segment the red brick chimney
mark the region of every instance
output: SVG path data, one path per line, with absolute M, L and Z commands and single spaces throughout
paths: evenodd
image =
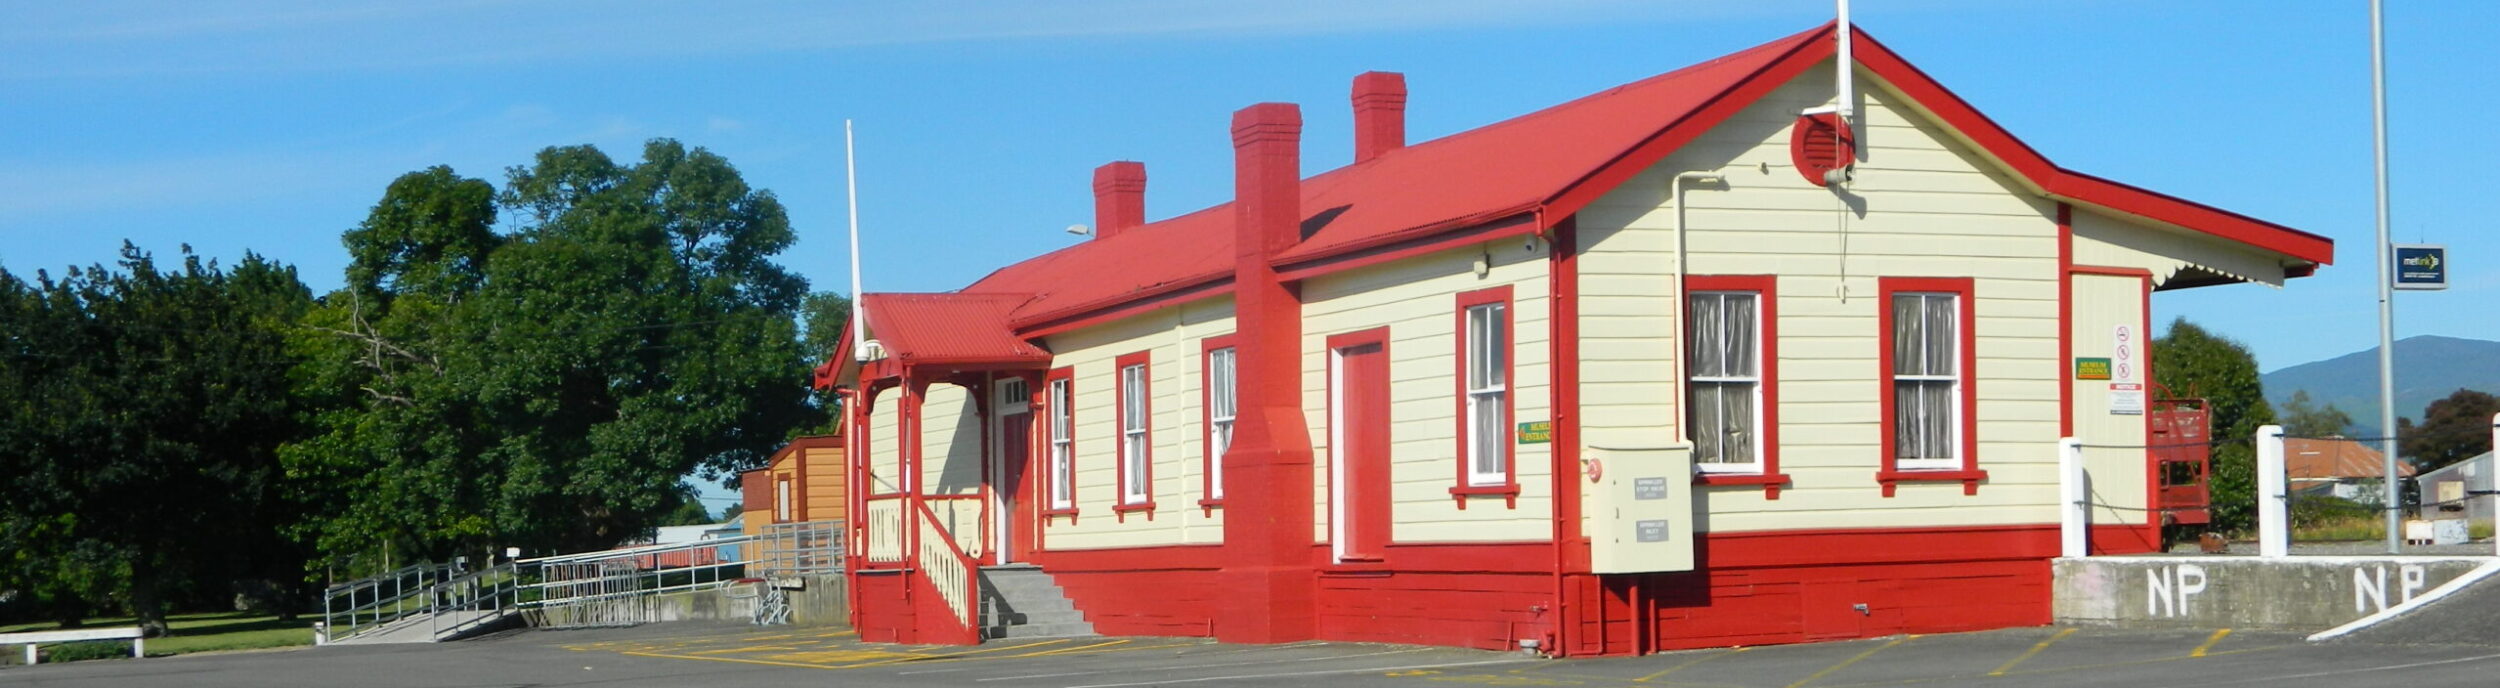
M 1106 239 L 1143 223 L 1146 175 L 1143 163 L 1131 161 L 1116 161 L 1097 167 L 1094 172 L 1095 216 L 1095 239 Z
M 1360 163 L 1405 145 L 1405 109 L 1407 91 L 1403 75 L 1395 72 L 1372 71 L 1358 75 L 1353 81 L 1351 97 L 1355 123 L 1355 162 Z
M 1232 129 L 1235 152 L 1236 194 L 1232 205 L 1236 248 L 1234 274 L 1237 419 L 1233 444 L 1222 458 L 1226 516 L 1224 530 L 1226 598 L 1212 623 L 1216 637 L 1227 642 L 1274 643 L 1311 639 L 1316 633 L 1316 580 L 1312 563 L 1314 454 L 1301 397 L 1302 304 L 1272 268 L 1272 258 L 1300 241 L 1300 110 L 1293 104 L 1263 103 L 1235 112 Z

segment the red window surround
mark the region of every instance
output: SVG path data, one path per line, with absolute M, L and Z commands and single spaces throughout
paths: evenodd
M 1062 367 L 1051 370 L 1046 374 L 1041 390 L 1043 440 L 1041 516 L 1067 515 L 1074 518 L 1078 513 L 1079 497 L 1073 477 L 1076 473 L 1077 444 L 1076 437 L 1076 420 L 1073 414 L 1076 391 L 1073 384 L 1074 367 Z M 1062 479 L 1054 462 L 1056 449 L 1054 431 L 1057 414 L 1067 412 L 1068 444 L 1068 476 L 1070 484 L 1066 486 L 1068 501 L 1066 507 L 1056 507 L 1053 498 L 1057 482 Z M 1050 393 L 1053 383 L 1066 383 L 1068 391 L 1064 403 Z
M 1761 469 L 1759 473 L 1696 473 L 1695 484 L 1711 486 L 1761 485 L 1766 499 L 1777 500 L 1781 490 L 1793 480 L 1779 470 L 1780 443 L 1779 438 L 1778 351 L 1777 280 L 1775 275 L 1690 275 L 1683 280 L 1686 295 L 1698 292 L 1755 292 L 1758 296 L 1760 407 L 1761 427 L 1757 429 L 1761 452 Z M 1686 416 L 1685 422 L 1690 422 L 1690 410 L 1678 410 Z M 1688 299 L 1682 307 L 1689 317 Z
M 1470 497 L 1497 496 L 1504 498 L 1506 507 L 1515 508 L 1520 489 L 1518 485 L 1515 435 L 1518 419 L 1515 412 L 1518 382 L 1515 375 L 1516 310 L 1511 285 L 1457 293 L 1454 311 L 1454 388 L 1456 453 L 1454 462 L 1455 480 L 1449 491 L 1463 510 Z M 1469 364 L 1468 309 L 1485 304 L 1501 304 L 1503 375 L 1506 387 L 1502 403 L 1503 409 L 1502 448 L 1505 478 L 1500 485 L 1473 485 L 1471 479 L 1469 435 L 1470 431 L 1468 375 Z
M 1235 348 L 1235 335 L 1227 334 L 1202 340 L 1200 363 L 1202 466 L 1202 490 L 1199 505 L 1209 511 L 1222 506 L 1223 499 L 1217 495 L 1218 486 L 1214 479 L 1223 457 L 1215 454 L 1213 435 L 1212 394 L 1211 353 L 1221 349 Z M 1239 385 L 1237 357 L 1234 369 L 1234 386 L 1237 401 Z M 1235 413 L 1238 418 L 1239 408 L 1236 402 Z
M 1146 512 L 1150 521 L 1155 506 L 1153 484 L 1153 427 L 1150 352 L 1140 351 L 1116 357 L 1113 368 L 1115 423 L 1113 427 L 1117 481 L 1114 510 L 1124 522 L 1127 513 Z M 1145 415 L 1143 447 L 1144 459 L 1141 463 L 1141 475 L 1133 476 L 1129 474 L 1127 450 L 1127 430 L 1130 420 L 1126 401 L 1129 391 L 1125 370 L 1133 366 L 1140 369 L 1139 391 Z M 1145 488 L 1143 498 L 1138 501 L 1128 501 L 1132 480 L 1142 482 Z
M 1881 467 L 1876 477 L 1886 498 L 1894 495 L 1897 485 L 1904 482 L 1961 482 L 1966 495 L 1976 494 L 1978 483 L 1989 476 L 1978 467 L 1976 432 L 1975 335 L 1976 328 L 1974 279 L 1964 278 L 1881 277 L 1879 281 L 1879 298 L 1875 300 L 1879 315 L 1879 360 Z M 1961 411 L 1957 430 L 1961 468 L 1938 470 L 1902 470 L 1896 465 L 1896 388 L 1894 384 L 1893 296 L 1901 292 L 1956 293 L 1959 400 Z

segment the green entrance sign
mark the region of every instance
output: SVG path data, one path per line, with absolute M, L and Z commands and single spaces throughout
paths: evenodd
M 2077 357 L 2074 361 L 2074 378 L 2078 380 L 2112 380 L 2112 359 L 2108 358 Z
M 1532 444 L 1549 443 L 1552 439 L 1552 425 L 1550 421 L 1520 422 L 1517 427 L 1517 442 L 1521 444 Z

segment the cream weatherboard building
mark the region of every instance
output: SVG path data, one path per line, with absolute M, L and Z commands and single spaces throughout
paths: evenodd
M 977 642 L 1004 593 L 984 588 L 985 572 L 1038 570 L 1098 632 L 1280 642 L 1311 638 L 1426 643 L 1587 655 L 2042 624 L 2050 619 L 2048 560 L 2057 553 L 2057 443 L 2066 436 L 2109 447 L 2147 444 L 2149 292 L 2250 282 L 2278 286 L 2332 260 L 2328 239 L 2055 166 L 1871 38 L 1856 33 L 1850 107 L 1835 109 L 1836 30 L 1830 25 L 1506 121 L 1408 146 L 1402 76 L 1370 72 L 1355 79 L 1356 162 L 1305 178 L 1296 106 L 1264 103 L 1235 113 L 1236 197 L 1229 204 L 1144 223 L 1144 167 L 1123 161 L 1096 170 L 1098 236 L 943 294 L 865 294 L 860 308 L 874 346 L 821 368 L 818 382 L 851 395 L 853 615 L 867 639 Z M 2094 448 L 2086 456 L 2097 500 L 2094 548 L 2142 552 L 2158 539 L 2145 449 Z

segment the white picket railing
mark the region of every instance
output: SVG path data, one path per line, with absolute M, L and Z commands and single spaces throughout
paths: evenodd
M 935 587 L 956 618 L 968 624 L 973 622 L 970 614 L 972 609 L 971 573 L 963 555 L 952 545 L 950 535 L 932 519 L 924 517 L 920 523 L 919 555 L 921 571 Z
M 868 562 L 891 563 L 904 561 L 904 545 L 905 500 L 897 498 L 869 500 L 866 505 L 866 558 Z

